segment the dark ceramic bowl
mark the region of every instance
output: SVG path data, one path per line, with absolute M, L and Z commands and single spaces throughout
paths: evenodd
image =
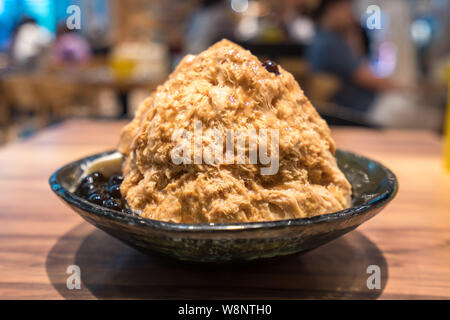
M 114 151 L 94 155 L 71 163 L 59 169 L 51 176 L 49 181 L 52 189 L 59 197 L 88 222 L 141 251 L 148 252 L 157 252 L 183 260 L 202 262 L 220 262 L 243 261 L 287 255 L 314 249 L 352 230 L 381 211 L 394 197 L 398 189 L 396 177 L 391 171 L 377 162 L 349 152 L 338 150 L 336 156 L 339 166 L 351 183 L 353 191 L 351 208 L 334 213 L 307 218 L 265 222 L 221 224 L 180 224 L 158 221 L 125 214 L 93 204 L 73 193 L 88 163 L 113 154 Z

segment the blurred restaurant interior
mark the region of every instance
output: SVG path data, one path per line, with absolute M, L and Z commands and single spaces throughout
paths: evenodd
M 132 117 L 134 109 L 158 84 L 163 82 L 186 53 L 198 53 L 222 38 L 228 38 L 250 50 L 262 60 L 271 59 L 293 74 L 318 111 L 331 125 L 432 130 L 438 134 L 444 133 L 450 71 L 450 0 L 374 0 L 344 1 L 297 0 L 90 0 L 0 0 L 0 145 L 26 138 L 42 129 L 70 118 L 90 118 L 104 121 Z M 324 32 L 327 28 L 338 33 L 355 59 L 349 59 L 341 44 Z M 369 8 L 380 8 L 378 25 Z M 365 70 L 359 70 L 354 61 L 364 61 Z M 368 22 L 373 17 L 373 26 Z

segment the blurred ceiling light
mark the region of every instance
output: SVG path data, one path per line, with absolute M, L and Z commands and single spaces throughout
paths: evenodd
M 426 20 L 422 19 L 417 19 L 412 23 L 410 32 L 411 34 L 412 39 L 416 45 L 420 46 L 424 46 L 430 42 L 432 35 L 432 29 L 430 24 Z
M 255 37 L 258 35 L 259 29 L 258 19 L 255 17 L 245 16 L 247 17 L 242 18 L 238 25 L 237 32 L 237 37 L 245 41 Z
M 305 43 L 309 42 L 314 36 L 315 32 L 314 24 L 311 20 L 304 17 L 297 17 L 292 23 L 289 27 L 289 30 L 292 35 L 292 37 L 296 39 L 298 41 Z
M 232 0 L 231 2 L 231 6 L 232 10 L 239 13 L 243 13 L 246 12 L 249 7 L 249 1 L 247 0 Z

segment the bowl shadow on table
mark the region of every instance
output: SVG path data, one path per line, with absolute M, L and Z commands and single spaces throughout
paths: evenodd
M 388 265 L 382 253 L 376 245 L 361 232 L 354 231 L 310 252 L 272 259 L 231 265 L 192 264 L 181 262 L 157 255 L 145 255 L 86 223 L 82 223 L 61 237 L 53 247 L 47 257 L 46 268 L 50 281 L 63 297 L 69 299 L 80 299 L 97 298 L 104 299 L 127 298 L 162 299 L 359 299 L 376 299 L 384 290 L 388 277 Z M 368 289 L 367 282 L 371 274 L 366 273 L 369 265 L 377 265 L 381 272 L 381 289 Z M 68 289 L 67 282 L 74 280 L 67 268 L 72 265 L 79 265 L 81 278 L 81 289 Z

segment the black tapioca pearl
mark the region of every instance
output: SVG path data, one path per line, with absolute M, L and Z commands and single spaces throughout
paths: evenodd
M 93 184 L 94 180 L 94 178 L 90 175 L 89 175 L 85 177 L 81 180 L 80 185 L 87 184 Z
M 111 185 L 113 186 L 109 186 L 106 191 L 111 197 L 116 198 L 121 198 L 122 196 L 120 190 L 120 185 Z
M 267 60 L 262 64 L 266 69 L 266 70 L 277 75 L 279 75 L 280 74 L 277 63 L 271 60 Z
M 94 183 L 99 182 L 105 182 L 107 180 L 103 174 L 99 172 L 94 172 L 90 175 L 93 177 L 94 181 Z
M 97 184 L 96 185 L 106 181 L 106 179 L 102 173 L 98 172 L 94 172 L 82 179 L 81 184 L 89 183 L 93 184 Z
M 122 208 L 121 212 L 127 214 L 132 215 L 133 213 L 131 209 L 126 208 Z
M 111 186 L 115 185 L 119 185 L 123 182 L 123 178 L 124 179 L 122 175 L 112 175 L 109 179 L 109 185 Z
M 112 209 L 117 211 L 121 211 L 123 208 L 123 204 L 121 200 L 119 199 L 111 198 L 103 202 L 103 206 L 107 208 Z
M 87 196 L 97 191 L 97 187 L 92 183 L 85 183 L 81 185 L 80 186 L 77 191 L 78 194 L 82 196 Z
M 88 198 L 89 201 L 98 205 L 103 205 L 103 204 L 106 199 L 105 195 L 97 193 L 92 193 Z

